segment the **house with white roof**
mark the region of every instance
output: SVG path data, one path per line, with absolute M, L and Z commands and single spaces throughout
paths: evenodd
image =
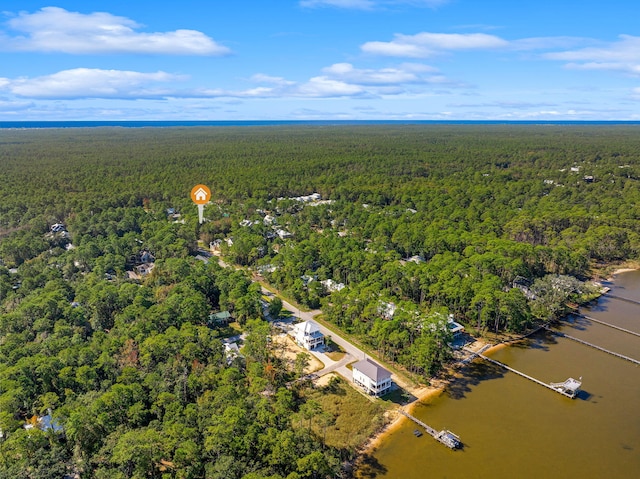
M 227 365 L 231 365 L 236 358 L 243 357 L 240 352 L 238 344 L 235 341 L 230 343 L 225 343 L 224 346 L 225 350 L 225 354 Z
M 292 327 L 291 334 L 298 345 L 307 349 L 311 350 L 317 347 L 324 345 L 324 337 L 317 324 L 311 321 L 305 321 L 296 324 Z
M 327 292 L 341 291 L 345 287 L 344 283 L 338 283 L 334 281 L 331 279 L 328 279 L 321 281 L 321 283 Z
M 354 364 L 352 368 L 353 378 L 353 382 L 365 390 L 368 394 L 378 396 L 385 394 L 390 391 L 392 383 L 391 378 L 391 372 L 382 367 L 368 358 L 366 358 Z
M 394 303 L 388 302 L 380 301 L 378 305 L 378 312 L 383 318 L 388 320 L 392 319 L 396 311 L 397 307 Z

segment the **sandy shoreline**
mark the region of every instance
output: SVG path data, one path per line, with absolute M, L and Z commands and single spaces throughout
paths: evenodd
M 636 271 L 638 270 L 638 268 L 630 267 L 624 267 L 626 268 L 621 268 L 617 269 L 610 274 L 606 280 L 610 281 L 614 279 L 613 277 L 619 274 Z
M 432 380 L 432 386 L 426 386 L 418 389 L 412 388 L 406 388 L 416 399 L 401 407 L 411 415 L 416 407 L 421 404 L 426 404 L 443 393 L 450 382 L 456 379 L 455 373 L 461 362 L 456 362 L 446 373 L 444 379 L 438 379 Z M 361 448 L 360 457 L 367 455 L 373 454 L 379 445 L 390 435 L 401 427 L 409 419 L 395 410 L 390 410 L 388 413 L 389 422 L 379 431 L 368 440 Z M 478 351 L 488 344 L 480 341 L 476 341 L 468 348 L 474 351 Z M 508 346 L 503 343 L 493 344 L 484 352 L 491 352 Z
M 413 401 L 403 406 L 404 410 L 411 414 L 418 405 L 427 403 L 437 397 L 444 392 L 448 384 L 456 379 L 456 369 L 462 364 L 458 362 L 446 371 L 444 379 L 432 380 L 432 386 L 426 386 L 418 389 L 405 387 L 411 394 L 416 397 Z M 396 410 L 388 411 L 389 422 L 379 431 L 374 435 L 361 447 L 359 457 L 373 454 L 383 441 L 389 436 L 400 428 L 408 419 Z M 622 267 L 615 270 L 608 276 L 607 281 L 613 281 L 616 275 L 639 270 L 640 267 Z M 508 343 L 498 343 L 489 345 L 491 346 L 483 353 L 490 353 L 508 346 Z M 477 351 L 489 344 L 476 340 L 469 349 Z M 356 460 L 356 470 L 358 469 Z

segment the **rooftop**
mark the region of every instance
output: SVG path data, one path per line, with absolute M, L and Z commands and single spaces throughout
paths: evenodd
M 317 337 L 322 335 L 317 324 L 311 321 L 306 321 L 299 323 L 295 324 L 293 327 L 294 332 L 300 332 L 306 336 Z
M 353 368 L 358 370 L 374 381 L 379 382 L 391 377 L 391 372 L 382 367 L 368 358 L 367 358 L 353 364 Z

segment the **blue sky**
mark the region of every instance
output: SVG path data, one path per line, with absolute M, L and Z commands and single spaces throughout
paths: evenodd
M 640 3 L 636 0 L 320 0 L 183 0 L 179 2 L 132 0 L 46 2 L 23 0 L 0 2 L 0 120 L 309 120 L 332 119 L 355 120 L 640 120 Z

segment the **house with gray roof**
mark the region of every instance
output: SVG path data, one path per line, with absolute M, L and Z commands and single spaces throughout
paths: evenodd
M 379 396 L 389 392 L 392 384 L 391 377 L 391 372 L 382 367 L 368 358 L 366 358 L 354 364 L 352 368 L 353 378 L 353 382 L 365 390 L 369 394 Z

